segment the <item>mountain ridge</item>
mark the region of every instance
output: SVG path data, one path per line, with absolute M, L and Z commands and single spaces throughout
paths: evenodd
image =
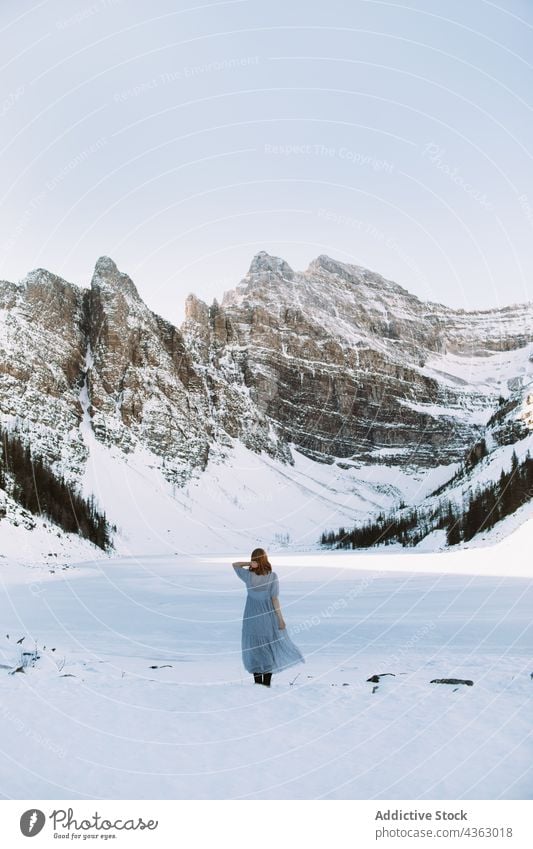
M 255 273 L 259 270 L 274 270 L 276 266 L 286 266 L 292 276 L 297 275 L 304 276 L 311 270 L 315 268 L 337 266 L 344 269 L 352 269 L 356 272 L 369 275 L 379 281 L 416 300 L 421 304 L 442 308 L 453 313 L 468 315 L 482 315 L 497 314 L 520 308 L 533 309 L 533 301 L 517 301 L 497 307 L 467 309 L 460 307 L 453 307 L 441 301 L 426 300 L 411 292 L 408 288 L 385 276 L 364 266 L 353 263 L 345 263 L 335 259 L 326 254 L 321 254 L 310 261 L 306 269 L 294 271 L 286 260 L 264 250 L 259 250 L 253 257 L 248 271 L 241 282 L 251 273 Z M 0 286 L 6 285 L 15 287 L 24 283 L 31 277 L 35 275 L 49 275 L 66 284 L 82 291 L 90 289 L 91 281 L 86 285 L 73 283 L 43 267 L 38 267 L 27 272 L 25 276 L 16 282 L 4 280 L 0 280 Z M 115 261 L 109 256 L 104 254 L 97 258 L 93 271 L 92 276 L 103 268 L 110 267 L 133 285 L 136 295 L 140 297 L 137 289 L 128 274 L 119 271 Z M 207 300 L 199 297 L 193 292 L 189 292 L 185 299 L 192 297 L 207 305 Z M 231 293 L 234 289 L 221 291 L 220 297 L 213 299 L 218 302 L 223 300 L 225 291 Z M 272 268 L 262 267 L 263 257 L 268 262 L 272 262 Z M 162 316 L 166 320 L 171 321 Z
M 40 268 L 31 272 L 19 283 L 0 282 L 0 422 L 25 434 L 35 450 L 69 480 L 83 482 L 93 453 L 102 456 L 99 445 L 125 459 L 141 454 L 172 486 L 185 488 L 213 467 L 227 468 L 237 442 L 250 452 L 291 470 L 299 454 L 345 475 L 349 492 L 363 491 L 352 474 L 389 466 L 391 480 L 402 468 L 412 477 L 429 475 L 432 469 L 451 469 L 483 434 L 490 417 L 497 412 L 500 398 L 519 394 L 530 384 L 532 305 L 524 304 L 498 310 L 463 312 L 422 300 L 373 271 L 320 256 L 303 272 L 294 271 L 285 260 L 260 251 L 243 279 L 210 306 L 192 293 L 186 299 L 186 319 L 177 327 L 148 308 L 131 280 L 108 256 L 98 258 L 90 287 L 80 287 Z M 383 501 L 376 488 L 375 505 Z

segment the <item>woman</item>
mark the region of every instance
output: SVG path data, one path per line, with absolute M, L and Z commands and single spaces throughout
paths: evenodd
M 236 573 L 247 585 L 247 597 L 244 612 L 242 631 L 242 656 L 245 669 L 253 674 L 255 683 L 270 687 L 272 673 L 305 661 L 299 650 L 288 636 L 279 601 L 279 583 L 277 575 L 273 572 L 266 553 L 263 549 L 257 548 L 252 553 L 250 562 L 236 562 L 232 564 Z

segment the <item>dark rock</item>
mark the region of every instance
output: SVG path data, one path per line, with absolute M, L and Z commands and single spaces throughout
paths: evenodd
M 419 300 L 397 284 L 361 267 L 320 256 L 303 272 L 294 272 L 284 260 L 262 251 L 254 258 L 245 279 L 210 307 L 192 295 L 187 299 L 185 320 L 180 329 L 153 313 L 143 302 L 132 280 L 106 256 L 97 261 L 90 289 L 80 288 L 41 268 L 31 273 L 19 284 L 0 282 L 0 308 L 6 312 L 5 335 L 0 353 L 0 417 L 23 421 L 32 439 L 32 449 L 50 464 L 60 464 L 70 479 L 80 480 L 89 454 L 80 425 L 84 417 L 81 390 L 86 390 L 87 414 L 97 439 L 126 453 L 146 447 L 159 459 L 162 473 L 180 485 L 202 470 L 213 455 L 220 461 L 232 439 L 287 464 L 294 463 L 290 446 L 323 463 L 339 458 L 356 462 L 405 463 L 408 448 L 410 465 L 423 467 L 463 461 L 466 446 L 478 443 L 481 429 L 473 416 L 453 415 L 454 409 L 477 413 L 497 403 L 497 390 L 484 392 L 461 377 L 441 379 L 439 369 L 421 371 L 421 364 L 449 351 L 470 358 L 521 348 L 529 341 L 532 307 L 525 305 L 470 313 Z M 440 407 L 452 411 L 449 416 L 434 411 Z
M 468 679 L 446 678 L 441 679 L 432 679 L 429 683 L 445 684 L 456 685 L 461 684 L 469 686 L 473 686 L 474 682 Z

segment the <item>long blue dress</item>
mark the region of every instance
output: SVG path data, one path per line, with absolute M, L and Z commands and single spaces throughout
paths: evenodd
M 277 672 L 305 661 L 300 651 L 290 638 L 286 629 L 279 630 L 277 616 L 271 599 L 279 595 L 279 581 L 276 573 L 272 572 L 265 575 L 259 575 L 245 567 L 233 567 L 237 575 L 247 586 L 247 595 L 243 618 L 242 633 L 242 658 L 245 669 L 250 673 Z

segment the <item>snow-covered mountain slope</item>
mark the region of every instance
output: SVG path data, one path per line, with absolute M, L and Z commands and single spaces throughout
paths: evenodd
M 37 563 L 46 563 L 51 570 L 62 569 L 70 562 L 82 559 L 98 560 L 107 556 L 102 550 L 77 534 L 67 533 L 49 520 L 32 514 L 25 510 L 15 501 L 0 490 L 0 568 L 8 561 L 17 561 L 26 564 Z
M 327 543 L 358 547 L 375 546 L 416 546 L 417 550 L 436 551 L 452 546 L 460 549 L 493 544 L 512 532 L 530 517 L 533 503 L 533 429 L 531 425 L 532 378 L 530 365 L 507 400 L 501 398 L 499 407 L 483 430 L 483 436 L 466 451 L 464 463 L 457 465 L 455 472 L 426 496 L 408 500 L 372 522 L 358 522 L 359 529 L 351 536 L 343 531 L 328 532 Z
M 186 320 L 179 329 L 147 309 L 130 278 L 107 257 L 99 258 L 88 290 L 69 283 L 40 268 L 18 284 L 0 283 L 0 423 L 19 432 L 59 473 L 95 495 L 111 521 L 119 526 L 118 550 L 190 551 L 223 546 L 254 535 L 267 544 L 313 545 L 324 526 L 349 525 L 401 502 L 415 504 L 457 471 L 467 449 L 485 434 L 488 420 L 495 415 L 501 419 L 489 450 L 521 435 L 497 436 L 508 432 L 507 409 L 530 405 L 520 426 L 531 427 L 531 406 L 526 389 L 530 363 L 533 304 L 470 314 L 420 300 L 376 273 L 321 256 L 303 272 L 294 272 L 285 261 L 260 252 L 239 286 L 209 307 L 192 295 L 187 299 Z
M 126 455 L 93 439 L 83 485 L 84 495 L 95 494 L 99 506 L 118 530 L 116 541 L 117 551 L 124 554 L 159 553 L 214 552 L 260 545 L 276 549 L 297 549 L 316 548 L 320 530 L 326 524 L 350 524 L 378 511 L 390 509 L 401 498 L 419 499 L 447 479 L 449 467 L 407 472 L 382 466 L 346 469 L 343 464 L 328 465 L 315 462 L 293 448 L 293 464 L 289 466 L 265 453 L 255 453 L 236 440 L 226 451 L 225 462 L 209 461 L 205 470 L 182 487 L 169 483 L 162 474 L 153 455 L 140 448 Z
M 502 474 L 511 474 L 513 458 L 520 467 L 528 455 L 533 457 L 533 423 L 531 415 L 533 396 L 533 363 L 530 357 L 512 383 L 513 388 L 506 400 L 502 397 L 498 410 L 493 414 L 483 430 L 482 439 L 467 454 L 469 460 L 452 476 L 448 482 L 424 499 L 419 500 L 418 506 L 421 515 L 429 515 L 445 502 L 454 505 L 458 515 L 463 511 L 471 495 L 497 485 Z M 490 544 L 500 539 L 530 516 L 530 507 L 527 502 L 514 516 L 507 516 L 499 521 L 494 528 L 483 531 L 476 539 L 476 544 Z M 446 534 L 438 531 L 439 536 L 435 535 L 423 542 L 424 546 L 444 547 Z M 526 498 L 533 499 L 533 491 L 525 494 Z M 476 451 L 481 445 L 484 450 L 476 455 Z M 507 486 L 512 487 L 512 479 Z M 463 545 L 472 545 L 471 541 Z

